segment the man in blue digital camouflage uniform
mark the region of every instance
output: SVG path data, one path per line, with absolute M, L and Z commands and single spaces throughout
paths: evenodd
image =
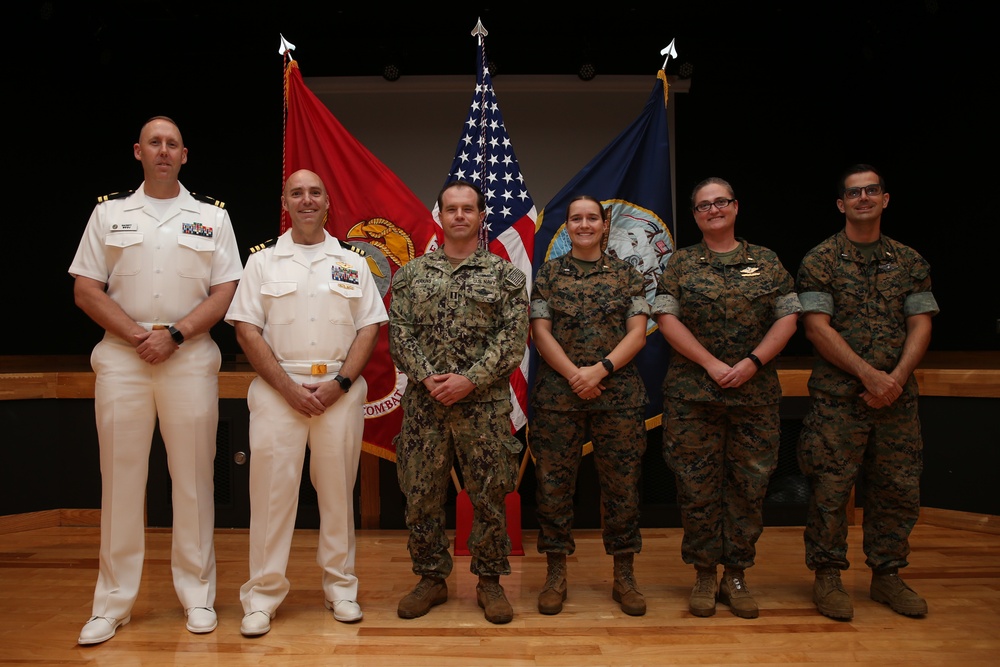
M 390 312 L 390 352 L 396 366 L 409 377 L 402 400 L 403 424 L 396 442 L 398 479 L 406 500 L 406 522 L 410 532 L 408 545 L 414 573 L 422 577 L 412 592 L 400 600 L 397 611 L 400 618 L 417 618 L 448 599 L 446 579 L 453 565 L 444 524 L 444 504 L 453 462 L 457 456 L 474 512 L 468 545 L 472 557 L 469 569 L 479 576 L 476 600 L 490 623 L 508 623 L 514 614 L 498 578 L 511 572 L 508 557 L 512 548 L 506 528 L 505 498 L 516 487 L 517 455 L 523 446 L 511 433 L 509 376 L 521 363 L 528 327 L 526 276 L 512 264 L 482 247 L 480 232 L 485 216 L 484 194 L 475 186 L 461 180 L 446 185 L 437 199 L 445 241 L 443 247 L 408 262 L 394 274 Z

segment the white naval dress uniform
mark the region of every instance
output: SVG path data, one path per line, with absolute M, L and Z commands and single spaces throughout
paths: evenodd
M 214 549 L 214 469 L 218 416 L 218 372 L 222 358 L 218 346 L 207 333 L 190 338 L 164 363 L 153 366 L 140 359 L 131 343 L 107 332 L 92 352 L 91 363 L 96 375 L 95 404 L 102 477 L 101 543 L 99 572 L 91 614 L 119 619 L 129 616 L 138 593 L 144 558 L 144 504 L 152 435 L 158 419 L 171 477 L 173 520 L 171 562 L 175 590 L 183 608 L 213 606 L 216 592 L 216 569 Z M 99 203 L 92 214 L 68 273 L 104 282 L 111 299 L 145 328 L 176 323 L 208 297 L 211 286 L 240 279 L 243 268 L 229 214 L 219 206 L 197 200 L 183 186 L 162 217 L 140 187 L 132 195 Z
M 265 611 L 272 617 L 291 587 L 285 575 L 293 536 L 306 444 L 310 447 L 310 478 L 318 497 L 320 525 L 317 561 L 323 570 L 322 586 L 327 601 L 356 600 L 358 583 L 355 571 L 355 542 L 353 496 L 362 444 L 367 385 L 363 377 L 355 378 L 350 390 L 320 416 L 308 418 L 295 411 L 276 390 L 259 377 L 253 380 L 247 394 L 250 413 L 250 578 L 239 590 L 244 612 Z M 310 255 L 292 241 L 290 229 L 272 245 L 251 255 L 225 321 L 255 324 L 286 372 L 299 384 L 333 381 L 360 328 L 388 321 L 386 308 L 365 259 L 325 232 L 325 242 Z M 310 374 L 313 363 L 327 363 L 326 374 Z

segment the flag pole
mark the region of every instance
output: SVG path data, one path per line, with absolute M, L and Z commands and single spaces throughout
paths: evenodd
M 675 39 L 672 39 L 668 46 L 661 50 L 660 54 L 665 56 L 664 62 L 658 75 L 663 81 L 664 97 L 664 106 L 666 109 L 668 102 L 668 83 L 665 72 L 666 67 L 669 60 L 672 56 L 676 60 L 678 56 L 675 46 Z
M 281 179 L 279 183 L 279 189 L 283 189 L 286 170 L 287 122 L 289 107 L 289 75 L 290 67 L 294 60 L 291 53 L 296 47 L 279 32 L 280 42 L 278 52 L 283 58 L 283 102 L 282 125 L 282 164 Z M 280 207 L 279 214 L 279 234 L 285 231 L 286 212 Z
M 484 82 L 481 88 L 477 106 L 478 116 L 478 125 L 480 129 L 480 151 L 484 145 L 486 140 L 485 106 L 488 95 L 485 72 L 481 74 L 477 73 L 477 81 L 481 78 Z M 485 53 L 485 37 L 489 34 L 482 23 L 481 18 L 477 17 L 477 23 L 471 33 L 477 40 L 477 46 L 483 56 L 482 68 L 488 68 Z M 479 247 L 489 250 L 489 222 L 484 219 L 479 231 Z M 486 160 L 480 160 L 479 182 L 485 184 L 487 165 Z

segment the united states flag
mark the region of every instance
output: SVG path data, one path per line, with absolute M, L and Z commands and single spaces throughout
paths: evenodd
M 530 296 L 536 209 L 526 187 L 494 92 L 485 51 L 485 30 L 479 22 L 472 34 L 478 37 L 476 88 L 446 183 L 460 179 L 475 183 L 485 193 L 486 207 L 485 229 L 489 251 L 507 259 L 524 272 L 527 278 L 527 289 Z M 527 383 L 529 359 L 529 341 L 525 341 L 525 352 L 519 368 L 511 375 L 510 382 L 513 410 L 511 417 L 513 432 L 519 431 L 527 422 Z M 436 203 L 433 216 L 439 221 Z

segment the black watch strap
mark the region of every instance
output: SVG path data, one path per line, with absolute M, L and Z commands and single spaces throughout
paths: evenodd
M 183 333 L 176 328 L 176 327 L 172 325 L 166 328 L 171 336 L 174 342 L 178 345 L 184 344 L 185 339 Z
M 351 379 L 339 374 L 337 374 L 334 379 L 341 387 L 346 394 L 352 386 L 352 381 Z
M 603 358 L 600 363 L 604 366 L 610 376 L 614 372 L 615 368 L 613 363 L 607 358 Z

